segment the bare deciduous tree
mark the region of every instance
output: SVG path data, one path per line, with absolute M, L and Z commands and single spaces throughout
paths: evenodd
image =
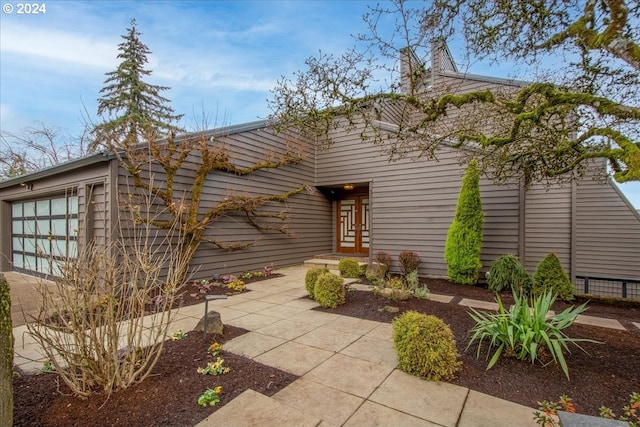
M 36 122 L 33 126 L 28 127 L 17 133 L 5 132 L 0 133 L 0 181 L 33 172 L 84 156 L 88 153 L 88 145 L 90 134 L 87 126 L 80 136 L 75 137 L 67 134 L 59 127 L 48 125 L 42 122 Z

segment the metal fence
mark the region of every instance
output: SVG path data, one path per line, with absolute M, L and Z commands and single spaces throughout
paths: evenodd
M 636 299 L 640 300 L 640 279 L 616 278 L 588 276 L 576 276 L 575 290 L 578 293 L 602 296 L 609 297 L 613 297 L 629 299 Z

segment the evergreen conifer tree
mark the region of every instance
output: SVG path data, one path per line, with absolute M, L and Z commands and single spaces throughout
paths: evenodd
M 148 84 L 142 79 L 151 75 L 151 71 L 144 68 L 148 61 L 147 55 L 151 53 L 146 45 L 141 42 L 134 18 L 125 35 L 121 36 L 124 40 L 119 46 L 118 57 L 121 61 L 117 69 L 106 74 L 105 86 L 100 90 L 102 97 L 98 99 L 98 114 L 104 121 L 94 128 L 95 139 L 93 148 L 102 146 L 110 150 L 117 149 L 125 149 L 137 146 L 142 141 L 157 138 L 181 131 L 176 124 L 183 116 L 175 114 L 169 104 L 170 100 L 160 94 L 169 87 Z
M 449 277 L 453 282 L 463 284 L 472 284 L 477 281 L 481 266 L 480 255 L 482 244 L 482 236 L 484 221 L 479 183 L 480 175 L 478 164 L 475 159 L 470 162 L 463 179 L 454 219 L 448 232 L 445 247 L 445 259 L 447 263 Z

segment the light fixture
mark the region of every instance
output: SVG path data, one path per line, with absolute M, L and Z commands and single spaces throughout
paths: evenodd
M 342 187 L 346 190 L 352 190 L 354 189 L 354 185 L 352 184 L 347 184 Z

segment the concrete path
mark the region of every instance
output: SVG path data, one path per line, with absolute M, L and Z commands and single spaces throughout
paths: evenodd
M 392 340 L 391 324 L 314 311 L 317 303 L 305 298 L 304 277 L 307 270 L 303 266 L 279 270 L 284 276 L 247 285 L 253 291 L 209 303 L 209 309 L 220 312 L 223 322 L 251 331 L 227 343 L 224 349 L 294 374 L 301 377 L 270 398 L 249 389 L 196 426 L 199 427 L 218 426 L 408 426 L 501 427 L 536 426 L 532 416 L 534 409 L 451 384 L 428 382 L 395 369 L 397 360 Z M 26 332 L 26 326 L 22 325 L 13 329 L 16 342 L 14 363 L 28 373 L 42 368 L 43 357 L 38 347 Z M 204 303 L 178 309 L 171 330 L 192 330 L 204 313 Z M 615 320 L 584 316 L 581 321 L 593 325 L 618 329 L 625 328 Z M 459 304 L 483 309 L 490 308 L 486 302 L 466 299 Z M 444 303 L 451 303 L 452 297 L 433 294 L 430 299 Z M 21 286 L 16 281 L 25 276 L 8 276 L 12 286 Z
M 209 308 L 220 312 L 224 323 L 245 328 L 252 331 L 225 344 L 225 351 L 241 354 L 260 362 L 300 376 L 301 377 L 270 398 L 249 389 L 196 426 L 199 427 L 218 426 L 402 426 L 499 427 L 536 426 L 532 416 L 533 409 L 451 384 L 428 382 L 395 369 L 397 360 L 392 340 L 392 329 L 390 324 L 310 310 L 318 305 L 309 299 L 300 299 L 306 295 L 304 284 L 305 268 L 291 268 L 279 271 L 286 276 L 249 285 L 251 292 L 213 303 Z

